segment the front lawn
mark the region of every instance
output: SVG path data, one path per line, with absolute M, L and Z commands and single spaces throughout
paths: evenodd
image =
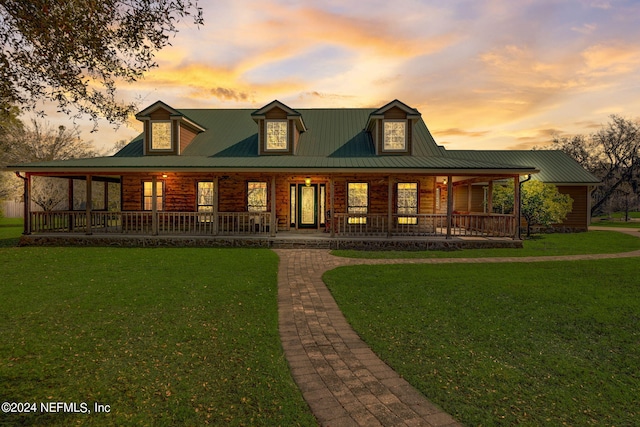
M 592 218 L 591 226 L 602 226 L 624 228 L 640 228 L 640 212 L 629 212 L 630 221 L 625 221 L 625 212 L 617 212 L 609 215 L 604 215 L 597 217 Z
M 521 249 L 498 248 L 492 249 L 469 249 L 454 251 L 367 251 L 345 250 L 335 250 L 331 253 L 338 256 L 358 258 L 460 258 L 546 256 L 608 253 L 627 252 L 640 249 L 640 234 L 636 237 L 613 231 L 592 231 L 581 233 L 560 233 L 537 235 L 530 239 L 525 240 Z
M 277 304 L 277 256 L 269 250 L 166 248 L 161 249 L 0 247 L 0 388 L 3 402 L 37 402 L 39 412 L 41 402 L 86 403 L 92 412 L 94 403 L 110 405 L 110 413 L 0 414 L 0 424 L 15 425 L 207 425 L 314 425 L 315 421 L 292 379 L 279 342 Z
M 494 264 L 395 265 L 343 267 L 327 272 L 324 277 L 343 312 L 356 330 L 378 355 L 435 403 L 467 425 L 639 425 L 640 407 L 637 399 L 640 394 L 640 287 L 638 283 L 638 257 L 627 259 L 569 262 Z

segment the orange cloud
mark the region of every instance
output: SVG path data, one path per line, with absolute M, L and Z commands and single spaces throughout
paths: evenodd
M 618 75 L 632 73 L 637 73 L 640 66 L 640 54 L 637 49 L 637 45 L 618 41 L 598 44 L 590 47 L 582 52 L 582 58 L 584 59 L 585 69 L 583 72 L 596 77 Z

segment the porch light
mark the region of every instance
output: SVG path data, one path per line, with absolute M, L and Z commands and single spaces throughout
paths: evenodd
M 165 173 L 163 173 L 162 176 L 162 178 L 167 178 L 168 175 Z
M 443 184 L 445 184 L 446 186 L 447 182 L 447 178 L 444 178 L 443 180 Z
M 305 180 L 305 186 L 309 187 L 311 184 L 311 179 L 310 177 L 306 177 Z

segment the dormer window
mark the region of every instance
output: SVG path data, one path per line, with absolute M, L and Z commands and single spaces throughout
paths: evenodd
M 286 120 L 266 120 L 266 150 L 288 150 L 288 131 L 287 133 L 288 124 Z
M 414 125 L 420 118 L 420 113 L 416 110 L 397 100 L 395 100 L 371 113 L 365 129 L 370 132 L 375 148 L 377 155 L 392 155 L 407 156 L 413 154 L 413 129 Z
M 407 148 L 407 131 L 406 133 L 407 124 L 406 120 L 384 120 L 383 139 L 383 151 L 405 151 Z
M 158 101 L 137 114 L 136 118 L 144 123 L 143 155 L 159 156 L 180 155 L 191 143 L 198 135 L 207 129 L 194 122 L 179 111 L 174 109 L 161 101 Z
M 171 125 L 171 121 L 151 121 L 151 150 L 172 150 Z
M 258 151 L 259 155 L 295 155 L 300 140 L 300 136 L 306 129 L 302 116 L 298 111 L 294 110 L 280 102 L 276 100 L 250 114 L 258 127 Z

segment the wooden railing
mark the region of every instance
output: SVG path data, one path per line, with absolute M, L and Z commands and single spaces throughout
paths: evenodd
M 447 214 L 392 214 L 391 227 L 387 227 L 389 220 L 386 214 L 335 214 L 334 232 L 345 237 L 370 236 L 447 236 Z M 456 236 L 501 237 L 514 237 L 516 224 L 513 215 L 483 214 L 452 214 L 451 235 Z
M 153 212 L 143 211 L 107 212 L 94 210 L 90 215 L 91 221 L 87 224 L 87 214 L 83 211 L 31 212 L 31 233 L 111 233 L 153 235 L 270 235 L 271 219 L 271 212 L 220 212 L 216 214 L 208 212 L 158 212 L 154 220 Z M 447 236 L 447 215 L 441 214 L 391 215 L 391 224 L 387 214 L 346 214 L 336 213 L 333 223 L 333 230 L 337 235 L 346 237 L 387 236 Z M 512 215 L 490 214 L 452 214 L 450 232 L 452 236 L 505 237 L 515 237 L 516 219 Z
M 388 234 L 387 223 L 387 216 L 380 214 L 345 214 L 337 213 L 335 216 L 335 221 L 334 225 L 336 233 L 345 236 L 383 236 Z
M 246 212 L 221 212 L 217 214 L 206 212 L 157 212 L 155 220 L 152 212 L 131 211 L 119 212 L 99 212 L 95 211 L 90 214 L 91 222 L 87 225 L 87 216 L 85 211 L 54 211 L 50 212 L 31 212 L 31 233 L 40 233 L 62 232 L 67 233 L 103 233 L 177 235 L 207 235 L 268 234 L 270 230 L 270 222 L 271 216 L 269 212 L 250 213 Z
M 513 215 L 495 214 L 452 214 L 452 221 L 453 225 L 452 230 L 452 235 L 463 236 L 503 237 L 514 237 L 516 229 L 516 219 Z

